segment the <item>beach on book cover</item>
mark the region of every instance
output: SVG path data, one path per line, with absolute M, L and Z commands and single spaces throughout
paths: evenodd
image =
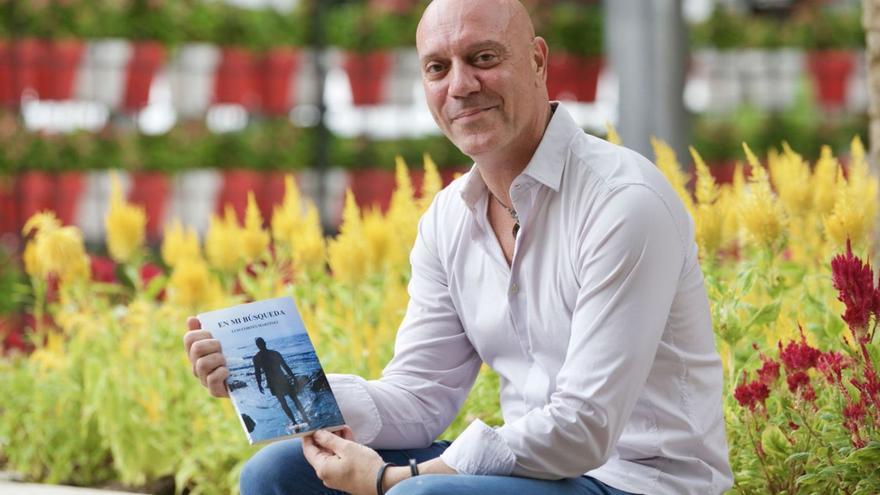
M 320 429 L 335 430 L 345 423 L 293 299 L 286 297 L 250 303 L 198 315 L 203 329 L 210 331 L 220 342 L 230 375 L 227 380 L 229 392 L 251 444 L 299 436 Z

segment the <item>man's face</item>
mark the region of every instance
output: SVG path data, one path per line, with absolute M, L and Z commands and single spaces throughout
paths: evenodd
M 429 108 L 436 122 L 447 137 L 466 154 L 473 157 L 503 148 L 515 141 L 536 117 L 536 98 L 540 98 L 544 86 L 545 70 L 536 63 L 535 55 L 540 55 L 544 40 L 534 38 L 527 16 L 504 6 L 507 2 L 453 0 L 435 3 L 426 12 L 417 34 L 417 48 L 420 59 L 424 88 Z

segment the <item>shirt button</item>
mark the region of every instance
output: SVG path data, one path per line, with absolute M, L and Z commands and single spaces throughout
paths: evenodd
M 518 291 L 518 286 L 515 282 L 510 288 L 510 293 L 512 294 L 516 294 Z

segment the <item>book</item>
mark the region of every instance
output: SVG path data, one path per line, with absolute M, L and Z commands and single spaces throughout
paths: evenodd
M 215 339 L 219 340 L 229 373 L 226 383 L 231 400 L 238 414 L 250 445 L 303 436 L 320 429 L 334 431 L 343 427 L 345 423 L 340 410 L 293 299 L 289 296 L 244 304 L 200 314 L 198 318 L 203 329 L 209 331 Z

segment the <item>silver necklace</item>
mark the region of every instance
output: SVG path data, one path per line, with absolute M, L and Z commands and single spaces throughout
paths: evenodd
M 513 237 L 516 238 L 520 228 L 520 224 L 516 210 L 508 206 L 501 201 L 498 197 L 491 193 L 490 194 L 510 215 L 514 219 L 516 223 L 513 227 L 512 232 Z

